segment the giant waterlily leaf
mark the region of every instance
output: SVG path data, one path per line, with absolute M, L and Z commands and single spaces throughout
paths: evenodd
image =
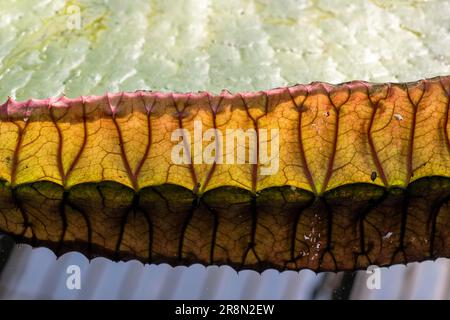
M 449 76 L 405 84 L 375 85 L 357 81 L 337 86 L 319 83 L 254 93 L 212 95 L 208 93 L 184 94 L 137 92 L 69 99 L 65 98 L 16 102 L 10 99 L 2 106 L 0 170 L 3 202 L 1 229 L 25 241 L 47 245 L 59 252 L 75 248 L 90 256 L 99 254 L 114 258 L 137 258 L 144 261 L 182 263 L 194 262 L 227 264 L 260 269 L 265 267 L 349 270 L 375 263 L 383 265 L 448 255 L 450 180 Z M 232 129 L 255 135 L 245 134 L 242 142 Z M 239 147 L 244 149 L 239 164 Z M 183 129 L 183 134 L 173 135 Z
M 419 26 L 411 24 L 411 9 L 425 15 L 444 10 L 441 3 L 354 3 L 340 13 L 323 3 L 275 3 L 260 1 L 236 1 L 243 9 L 237 14 L 228 3 L 188 1 L 176 6 L 169 2 L 42 2 L 37 5 L 23 1 L 1 8 L 5 18 L 1 27 L 0 94 L 22 100 L 8 99 L 0 108 L 0 229 L 20 241 L 51 247 L 57 254 L 76 249 L 90 257 L 100 255 L 116 259 L 138 259 L 147 262 L 222 264 L 257 269 L 272 267 L 279 269 L 351 270 L 372 264 L 385 265 L 448 256 L 450 179 L 449 106 L 450 78 L 442 77 L 402 84 L 376 84 L 358 81 L 336 85 L 317 83 L 266 90 L 272 87 L 314 79 L 341 80 L 353 78 L 392 80 L 449 72 L 445 44 L 436 46 L 423 40 L 439 36 L 440 44 L 450 30 L 441 30 L 449 15 L 436 16 Z M 248 133 L 241 150 L 238 142 L 226 150 L 232 129 Z M 387 28 L 360 28 L 369 20 L 382 15 Z M 219 90 L 226 87 L 238 92 L 174 94 L 169 91 Z M 356 41 L 365 50 L 342 50 Z M 342 38 L 334 31 L 337 24 L 346 29 Z M 106 90 L 131 92 L 92 96 Z M 252 164 L 250 146 L 253 139 L 257 146 Z M 45 98 L 63 92 L 74 98 Z M 167 92 L 134 91 L 138 89 L 155 89 Z M 410 58 L 392 60 L 389 54 Z M 365 13 L 348 20 L 352 12 Z M 244 151 L 243 163 L 239 163 L 239 152 Z M 83 18 L 78 29 L 75 18 Z M 355 67 L 354 60 L 366 62 Z M 403 34 L 400 43 L 394 35 Z

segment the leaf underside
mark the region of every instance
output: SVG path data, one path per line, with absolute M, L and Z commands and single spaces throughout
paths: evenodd
M 179 264 L 227 264 L 238 268 L 267 269 L 355 270 L 372 264 L 387 265 L 450 256 L 450 140 L 449 107 L 450 77 L 441 77 L 405 84 L 372 84 L 358 81 L 336 85 L 315 83 L 254 93 L 232 94 L 225 91 L 216 96 L 205 93 L 177 94 L 139 91 L 95 97 L 65 98 L 17 102 L 10 99 L 0 107 L 0 231 L 10 234 L 18 241 L 47 246 L 59 254 L 73 250 L 81 251 L 89 257 L 104 256 L 116 260 L 138 259 L 144 262 Z M 209 129 L 279 129 L 279 170 L 273 175 L 261 175 L 261 164 L 174 164 L 171 160 L 172 147 L 179 142 L 171 140 L 171 133 L 180 128 L 194 132 L 194 120 L 201 121 L 203 133 Z M 203 141 L 205 148 L 211 141 Z

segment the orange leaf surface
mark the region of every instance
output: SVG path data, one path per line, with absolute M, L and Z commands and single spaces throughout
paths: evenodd
M 387 265 L 450 255 L 450 205 L 450 138 L 449 109 L 450 77 L 442 77 L 404 84 L 374 84 L 357 81 L 338 85 L 315 83 L 252 93 L 232 94 L 225 91 L 216 96 L 208 93 L 178 94 L 140 91 L 70 99 L 65 98 L 16 102 L 10 99 L 0 107 L 0 230 L 13 236 L 17 240 L 50 247 L 59 254 L 76 248 L 89 256 L 102 255 L 115 259 L 137 259 L 148 262 L 223 264 L 260 270 L 269 267 L 280 269 L 351 270 L 372 264 Z M 214 139 L 197 141 L 194 133 L 196 126 L 201 126 L 202 137 L 210 128 L 227 135 L 227 130 L 255 130 L 257 142 L 265 141 L 271 146 L 269 154 L 276 155 L 276 171 L 263 175 L 266 164 L 260 163 L 261 147 L 256 150 L 257 163 L 203 160 L 202 155 Z M 174 163 L 173 149 L 180 142 L 172 137 L 178 128 L 193 133 L 188 145 L 190 163 Z M 276 136 L 260 134 L 261 129 L 277 132 Z M 279 140 L 278 153 L 270 143 L 275 138 Z M 223 160 L 230 154 L 223 148 Z

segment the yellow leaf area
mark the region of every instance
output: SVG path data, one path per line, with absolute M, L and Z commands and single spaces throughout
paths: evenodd
M 178 94 L 140 91 L 132 93 L 109 94 L 101 97 L 57 98 L 19 102 L 9 100 L 1 106 L 0 138 L 0 178 L 14 186 L 41 181 L 50 181 L 61 185 L 68 189 L 78 184 L 89 182 L 114 181 L 138 190 L 148 186 L 173 184 L 185 187 L 199 194 L 223 186 L 234 186 L 256 192 L 270 187 L 290 185 L 320 195 L 339 186 L 357 183 L 365 183 L 388 187 L 405 187 L 413 181 L 423 177 L 438 176 L 450 177 L 449 108 L 450 77 L 441 77 L 404 84 L 372 84 L 358 81 L 336 85 L 315 83 L 254 93 L 232 94 L 226 91 L 218 95 L 203 93 Z M 223 145 L 223 163 L 206 163 L 195 145 L 194 126 L 200 122 L 202 135 L 209 129 L 217 129 L 226 141 L 227 129 L 256 130 L 258 142 L 267 142 L 269 155 L 277 155 L 277 150 L 270 150 L 275 128 L 279 140 L 278 171 L 262 176 L 261 171 L 265 164 L 249 162 L 248 156 L 242 164 L 227 162 L 226 146 Z M 171 136 L 180 127 L 191 133 L 189 155 L 191 163 L 178 164 L 173 162 L 172 149 L 181 142 Z M 202 153 L 214 139 L 210 137 L 200 141 Z M 262 129 L 266 129 L 267 134 L 261 135 Z

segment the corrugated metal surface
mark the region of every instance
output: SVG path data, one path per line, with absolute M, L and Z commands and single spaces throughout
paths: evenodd
M 187 267 L 172 267 L 168 265 L 145 265 L 136 261 L 118 263 L 102 258 L 96 258 L 90 262 L 81 254 L 74 252 L 66 254 L 57 260 L 54 254 L 46 248 L 33 249 L 27 245 L 17 245 L 11 255 L 0 276 L 0 299 L 327 299 L 336 298 L 336 294 L 341 288 L 344 273 L 326 273 L 316 274 L 309 270 L 280 272 L 273 270 L 267 270 L 261 274 L 246 270 L 238 273 L 228 266 L 219 267 L 215 266 L 206 267 L 199 265 Z M 381 289 L 368 289 L 366 283 L 369 275 L 364 271 L 357 272 L 350 294 L 350 299 L 450 299 L 450 259 L 439 259 L 434 262 L 413 263 L 406 266 L 398 265 L 388 268 L 381 268 Z M 66 281 L 69 276 L 66 272 L 69 265 L 79 265 L 81 272 L 81 289 L 69 290 L 66 285 Z

